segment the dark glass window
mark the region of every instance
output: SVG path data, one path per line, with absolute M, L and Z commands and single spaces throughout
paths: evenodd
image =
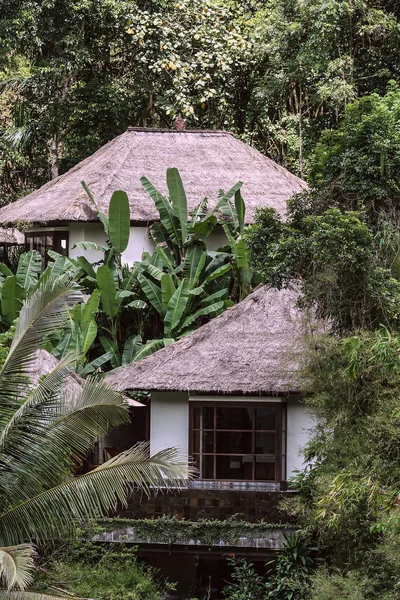
M 202 479 L 242 481 L 280 481 L 284 473 L 283 467 L 286 441 L 285 412 L 285 405 L 280 403 L 237 405 L 238 404 L 219 403 L 203 405 L 194 401 L 191 405 L 191 433 L 190 438 L 191 452 Z
M 35 250 L 41 254 L 43 258 L 43 262 L 44 266 L 47 266 L 48 258 L 48 250 L 53 250 L 65 256 L 68 256 L 68 232 L 60 231 L 56 231 L 52 232 L 43 232 L 29 233 L 25 234 L 26 250 Z

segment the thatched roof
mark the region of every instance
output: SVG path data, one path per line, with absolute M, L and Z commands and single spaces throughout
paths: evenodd
M 115 372 L 108 377 L 108 381 L 119 390 L 138 389 L 165 391 L 188 391 L 194 393 L 253 394 L 272 394 L 301 392 L 302 386 L 299 371 L 300 356 L 305 346 L 306 324 L 302 315 L 295 307 L 297 293 L 293 290 L 280 291 L 263 286 L 237 305 L 229 309 L 191 334 L 142 360 Z
M 28 372 L 29 380 L 29 384 L 33 387 L 38 384 L 40 378 L 46 375 L 56 368 L 59 362 L 53 355 L 44 349 L 38 348 L 35 353 L 35 359 L 29 366 Z M 67 375 L 63 384 L 63 389 L 66 393 L 66 397 L 73 396 L 79 392 L 85 381 L 78 375 L 71 371 Z M 126 400 L 130 406 L 143 407 L 143 404 L 135 400 L 125 397 Z
M 17 229 L 13 228 L 0 228 L 0 246 L 5 244 L 10 245 L 23 245 L 25 242 L 25 238 L 24 234 Z
M 110 198 L 114 191 L 120 189 L 127 192 L 131 206 L 131 218 L 133 222 L 146 222 L 159 219 L 152 201 L 143 190 L 139 180 L 143 176 L 148 177 L 161 192 L 167 193 L 165 179 L 167 167 L 177 167 L 181 174 L 188 198 L 189 209 L 194 209 L 206 195 L 209 199 L 211 207 L 215 204 L 221 187 L 226 191 L 239 180 L 244 182 L 242 190 L 247 208 L 247 222 L 252 221 L 256 207 L 273 206 L 281 215 L 285 214 L 287 199 L 307 186 L 303 181 L 253 148 L 240 141 L 228 132 L 214 131 L 184 131 L 129 128 L 126 132 L 111 141 L 65 174 L 49 182 L 34 192 L 19 200 L 0 209 L 0 223 L 11 223 L 18 220 L 33 223 L 49 223 L 71 221 L 96 221 L 96 212 L 81 185 L 82 179 L 89 186 L 103 211 L 107 211 Z

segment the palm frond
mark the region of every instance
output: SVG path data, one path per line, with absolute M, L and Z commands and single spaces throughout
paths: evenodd
M 34 358 L 34 352 L 40 347 L 47 336 L 62 325 L 67 310 L 82 299 L 82 295 L 75 283 L 71 281 L 69 275 L 65 275 L 55 278 L 50 278 L 40 284 L 38 288 L 25 302 L 20 312 L 13 341 L 7 358 L 0 373 L 0 423 L 4 424 L 20 406 L 20 398 L 26 393 L 27 382 L 27 371 Z
M 34 547 L 30 544 L 22 544 L 20 545 L 0 548 L 0 576 L 2 581 L 6 586 L 8 591 L 15 587 L 19 588 L 23 590 L 33 581 L 32 572 L 34 565 L 34 558 L 36 554 Z
M 72 526 L 74 519 L 91 519 L 106 515 L 120 504 L 126 506 L 128 494 L 139 485 L 148 495 L 152 488 L 179 488 L 185 485 L 187 478 L 192 476 L 192 468 L 188 466 L 185 458 L 175 449 L 165 449 L 150 458 L 148 444 L 139 444 L 102 465 L 89 473 L 69 480 L 22 503 L 0 515 L 0 540 L 6 545 L 18 544 L 22 540 L 35 538 L 39 540 L 61 535 Z
M 36 404 L 30 399 L 31 406 L 24 411 L 26 402 L 21 409 L 20 419 L 13 422 L 19 426 L 10 430 L 8 435 L 5 455 L 0 454 L 0 495 L 10 502 L 24 501 L 61 481 L 92 447 L 96 438 L 106 433 L 111 428 L 129 422 L 129 406 L 122 394 L 116 391 L 102 380 L 87 379 L 78 390 L 70 390 L 63 385 L 58 393 L 54 392 L 53 384 L 61 385 L 57 378 L 61 374 L 55 370 L 41 382 L 41 387 L 46 386 L 40 396 L 35 389 L 31 396 L 39 400 Z

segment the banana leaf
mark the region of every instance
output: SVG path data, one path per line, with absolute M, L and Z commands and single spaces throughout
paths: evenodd
M 164 319 L 164 334 L 168 337 L 172 337 L 171 332 L 178 327 L 181 319 L 185 311 L 189 298 L 189 283 L 185 280 L 181 280 L 178 287 L 172 296 L 168 304 L 168 309 Z
M 198 310 L 194 313 L 188 316 L 183 322 L 178 332 L 179 336 L 180 337 L 184 335 L 184 330 L 195 322 L 199 318 L 203 316 L 208 316 L 212 315 L 215 316 L 223 311 L 224 307 L 224 301 L 220 301 L 205 307 Z
M 122 356 L 122 366 L 126 366 L 132 363 L 136 354 L 139 350 L 142 345 L 142 340 L 141 336 L 137 335 L 136 336 L 132 336 L 127 339 L 124 345 Z
M 180 223 L 181 237 L 182 243 L 186 240 L 188 232 L 187 231 L 187 223 L 188 219 L 187 202 L 186 196 L 181 178 L 178 169 L 174 168 L 167 168 L 167 184 L 169 193 L 169 197 L 176 215 Z
M 181 241 L 181 234 L 179 224 L 179 220 L 174 213 L 171 205 L 168 199 L 158 192 L 151 182 L 146 177 L 142 177 L 141 182 L 144 189 L 153 200 L 160 216 L 160 220 L 170 237 L 172 242 L 179 245 Z
M 235 194 L 235 205 L 237 216 L 239 232 L 241 234 L 243 233 L 245 225 L 245 204 L 240 191 L 239 189 Z
M 117 253 L 120 254 L 125 251 L 129 243 L 130 227 L 130 208 L 127 194 L 123 191 L 115 191 L 112 195 L 109 206 L 109 238 Z
M 99 290 L 94 290 L 89 298 L 86 302 L 82 307 L 81 312 L 80 326 L 83 328 L 92 320 L 93 320 L 99 308 L 100 298 L 100 294 L 101 294 Z
M 176 290 L 176 287 L 172 275 L 164 273 L 161 279 L 161 287 L 162 303 L 166 311 L 170 300 Z
M 88 322 L 82 330 L 81 334 L 80 345 L 81 353 L 85 356 L 96 338 L 97 334 L 97 323 L 93 320 Z
M 161 288 L 156 284 L 152 281 L 145 277 L 144 275 L 140 274 L 138 277 L 138 281 L 141 286 L 142 290 L 151 304 L 157 311 L 161 317 L 165 317 L 166 310 L 163 305 L 162 300 Z
M 18 264 L 16 275 L 18 283 L 28 292 L 35 287 L 42 272 L 42 257 L 38 252 L 31 250 L 26 253 L 21 254 Z
M 184 263 L 183 268 L 184 277 L 188 280 L 190 288 L 194 288 L 199 278 L 199 274 L 204 266 L 206 258 L 206 253 L 203 247 L 198 245 L 194 245 L 189 248 L 186 255 Z
M 134 358 L 134 363 L 162 348 L 166 346 L 163 339 L 157 339 L 155 340 L 150 340 L 144 344 Z
M 25 290 L 19 282 L 16 275 L 6 277 L 1 290 L 1 306 L 3 318 L 10 324 L 16 319 L 19 313 L 26 295 Z
M 112 340 L 104 336 L 100 336 L 100 342 L 106 352 L 110 353 L 111 357 L 110 358 L 111 366 L 114 368 L 121 366 L 121 356 L 118 350 L 117 344 Z
M 103 265 L 98 268 L 96 276 L 97 282 L 101 295 L 101 304 L 103 310 L 109 318 L 115 317 L 118 311 L 119 305 L 116 296 L 116 288 L 113 276 L 111 270 L 105 265 Z

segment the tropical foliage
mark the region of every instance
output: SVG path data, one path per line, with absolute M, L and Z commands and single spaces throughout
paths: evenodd
M 35 551 L 30 541 L 41 543 L 71 529 L 76 519 L 95 518 L 115 508 L 118 502 L 123 504 L 133 487 L 139 486 L 148 492 L 151 486 L 179 485 L 190 473 L 176 451 L 171 448 L 150 457 L 146 446 L 136 446 L 109 461 L 87 474 L 71 478 L 98 435 L 104 434 L 110 426 L 116 426 L 129 420 L 128 404 L 123 396 L 110 388 L 105 383 L 90 379 L 81 384 L 71 384 L 67 359 L 39 380 L 36 351 L 48 335 L 63 323 L 67 311 L 82 301 L 82 292 L 66 275 L 56 278 L 49 276 L 25 302 L 18 319 L 9 351 L 0 373 L 0 446 L 1 496 L 0 537 L 2 547 L 0 553 L 1 576 L 6 589 L 25 589 L 32 580 L 32 570 Z

